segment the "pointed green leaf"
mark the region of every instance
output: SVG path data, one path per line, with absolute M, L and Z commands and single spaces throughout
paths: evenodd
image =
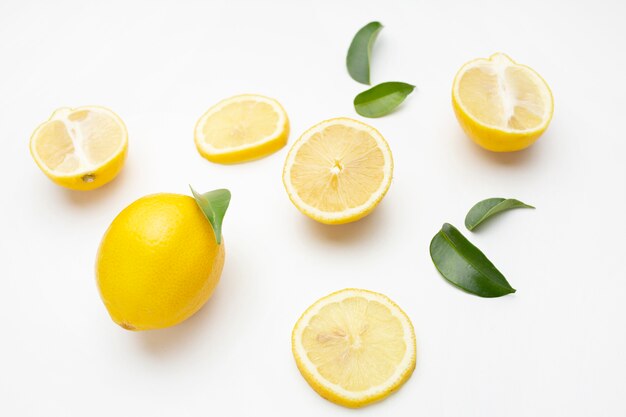
M 372 118 L 381 117 L 391 112 L 401 104 L 410 93 L 414 90 L 415 86 L 401 82 L 386 82 L 377 85 L 357 95 L 354 100 L 355 111 L 362 116 Z
M 221 244 L 222 236 L 222 231 L 221 233 L 223 219 L 231 198 L 231 194 L 229 190 L 225 189 L 218 189 L 202 194 L 197 193 L 190 185 L 191 190 L 196 202 L 211 225 L 218 245 Z
M 534 209 L 535 207 L 526 204 L 516 199 L 490 198 L 481 201 L 474 205 L 467 214 L 465 220 L 465 225 L 469 231 L 476 229 L 475 228 L 489 218 L 501 212 L 512 209 L 519 208 L 529 208 Z
M 469 241 L 452 225 L 445 223 L 440 231 L 435 235 L 430 244 L 430 253 L 433 263 L 444 278 L 457 287 L 470 293 L 483 297 L 498 297 L 517 291 L 510 286 L 505 278 L 481 251 Z
M 378 34 L 383 27 L 381 23 L 375 21 L 369 23 L 359 30 L 353 39 L 349 48 L 346 60 L 347 68 L 350 75 L 355 81 L 365 84 L 370 84 L 370 59 L 372 46 Z

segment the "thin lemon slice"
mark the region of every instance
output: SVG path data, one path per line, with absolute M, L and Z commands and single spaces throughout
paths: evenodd
M 407 315 L 392 301 L 382 294 L 360 289 L 344 289 L 320 299 L 307 309 L 297 322 L 292 332 L 292 350 L 299 370 L 311 387 L 323 397 L 335 403 L 349 407 L 360 407 L 382 399 L 400 387 L 412 375 L 416 362 L 416 345 L 413 327 Z
M 367 215 L 375 208 L 385 195 L 391 183 L 393 168 L 393 162 L 390 148 L 381 134 L 375 129 L 363 123 L 347 118 L 337 118 L 322 122 L 306 131 L 293 145 L 287 156 L 283 172 L 283 181 L 287 192 L 294 205 L 303 213 L 320 222 L 330 224 L 340 224 L 357 220 Z
M 453 84 L 452 99 L 454 111 L 461 126 L 468 136 L 481 146 L 489 150 L 498 152 L 515 151 L 526 148 L 536 141 L 548 127 L 553 114 L 553 97 L 549 87 L 539 74 L 527 66 L 518 64 L 506 55 L 501 53 L 497 53 L 486 59 L 478 59 L 468 62 L 458 71 Z
M 49 120 L 40 125 L 31 136 L 30 151 L 35 161 L 42 171 L 54 182 L 64 187 L 76 190 L 89 190 L 97 188 L 107 183 L 117 176 L 123 165 L 127 154 L 128 138 L 126 127 L 120 118 L 109 109 L 94 106 L 74 108 L 60 108 L 53 113 Z
M 235 163 L 260 158 L 278 150 L 286 144 L 289 132 L 289 123 L 286 113 L 282 107 L 276 100 L 258 95 L 239 95 L 224 100 L 209 109 L 198 121 L 195 128 L 195 144 L 201 155 L 212 162 L 223 163 Z

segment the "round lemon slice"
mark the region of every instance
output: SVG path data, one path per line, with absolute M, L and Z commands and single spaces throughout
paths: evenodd
M 201 155 L 210 161 L 220 163 L 237 163 L 259 158 L 277 151 L 286 144 L 289 132 L 289 123 L 286 113 L 283 108 L 276 100 L 258 95 L 239 95 L 224 100 L 209 109 L 198 121 L 195 128 L 195 144 Z
M 39 168 L 54 182 L 64 187 L 76 190 L 89 190 L 97 188 L 111 181 L 121 170 L 127 154 L 128 138 L 126 127 L 120 118 L 109 109 L 94 106 L 75 108 L 60 108 L 53 113 L 49 120 L 40 125 L 31 136 L 30 151 Z
M 294 205 L 303 213 L 317 221 L 328 224 L 339 224 L 355 221 L 367 215 L 375 208 L 385 195 L 391 183 L 393 168 L 392 154 L 386 141 L 376 129 L 363 123 L 347 118 L 337 118 L 322 122 L 306 131 L 294 144 L 288 153 L 283 171 L 283 182 L 289 196 Z
M 413 327 L 407 315 L 392 301 L 382 294 L 360 289 L 344 289 L 320 299 L 307 309 L 297 322 L 292 332 L 292 350 L 298 368 L 305 379 L 318 394 L 335 403 L 349 407 L 360 407 L 382 399 L 397 389 L 411 376 L 416 364 L 416 345 Z
M 537 72 L 527 66 L 518 64 L 506 55 L 501 53 L 497 53 L 486 59 L 476 59 L 465 64 L 458 72 L 454 80 L 452 94 L 453 107 L 459 123 L 468 136 L 481 146 L 489 150 L 498 152 L 515 151 L 526 148 L 536 141 L 548 127 L 553 114 L 553 98 L 550 88 Z

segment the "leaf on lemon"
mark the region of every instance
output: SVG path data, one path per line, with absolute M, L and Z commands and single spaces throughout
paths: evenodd
M 378 34 L 383 27 L 382 23 L 374 21 L 369 23 L 360 29 L 354 37 L 349 48 L 346 60 L 347 68 L 350 75 L 355 81 L 365 84 L 370 84 L 370 57 L 373 44 Z
M 354 100 L 354 105 L 356 112 L 362 116 L 372 118 L 380 117 L 390 113 L 401 104 L 410 93 L 414 90 L 415 86 L 401 82 L 386 82 L 377 85 L 357 95 Z
M 476 227 L 489 218 L 501 212 L 517 208 L 529 208 L 534 209 L 535 207 L 526 204 L 516 199 L 490 198 L 481 201 L 475 204 L 466 215 L 465 225 L 469 231 L 474 230 Z
M 469 241 L 452 225 L 445 223 L 442 228 L 433 238 L 430 245 L 430 253 L 433 263 L 444 278 L 457 287 L 468 292 L 481 297 L 499 297 L 516 291 L 501 273 L 481 251 Z
M 197 193 L 190 185 L 191 190 L 196 202 L 211 225 L 218 245 L 221 244 L 222 236 L 222 231 L 221 233 L 223 219 L 231 198 L 231 194 L 229 190 L 225 189 L 218 189 L 202 194 Z

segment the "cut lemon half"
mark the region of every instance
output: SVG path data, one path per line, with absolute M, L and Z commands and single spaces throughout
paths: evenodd
M 109 109 L 95 106 L 73 108 L 60 108 L 53 113 L 49 120 L 40 125 L 31 136 L 30 151 L 39 168 L 54 182 L 64 187 L 76 190 L 89 190 L 97 188 L 107 183 L 117 176 L 123 165 L 127 154 L 128 138 L 126 127 L 120 118 Z
M 392 154 L 386 141 L 376 129 L 363 123 L 347 118 L 337 118 L 322 122 L 309 129 L 294 143 L 287 156 L 283 171 L 283 182 L 289 196 L 294 205 L 303 213 L 317 221 L 328 224 L 340 224 L 358 220 L 371 212 L 383 198 L 391 183 L 393 168 Z
M 476 59 L 465 64 L 458 72 L 453 82 L 452 101 L 456 116 L 465 133 L 479 145 L 489 150 L 498 152 L 515 151 L 526 148 L 536 141 L 548 127 L 553 114 L 553 98 L 550 88 L 537 72 L 527 66 L 518 64 L 506 55 L 501 53 L 497 53 L 486 59 Z
M 195 144 L 201 155 L 210 161 L 220 163 L 233 163 L 242 162 L 263 157 L 280 149 L 286 144 L 289 132 L 289 123 L 286 113 L 281 105 L 275 100 L 264 96 L 247 94 L 235 96 L 224 100 L 209 109 L 198 121 L 195 128 Z
M 311 387 L 323 397 L 335 403 L 349 407 L 360 407 L 382 399 L 400 387 L 412 375 L 416 362 L 416 345 L 413 327 L 407 315 L 392 301 L 382 294 L 360 289 L 344 289 L 320 299 L 307 309 L 297 322 L 292 332 L 292 349 L 298 369 Z

